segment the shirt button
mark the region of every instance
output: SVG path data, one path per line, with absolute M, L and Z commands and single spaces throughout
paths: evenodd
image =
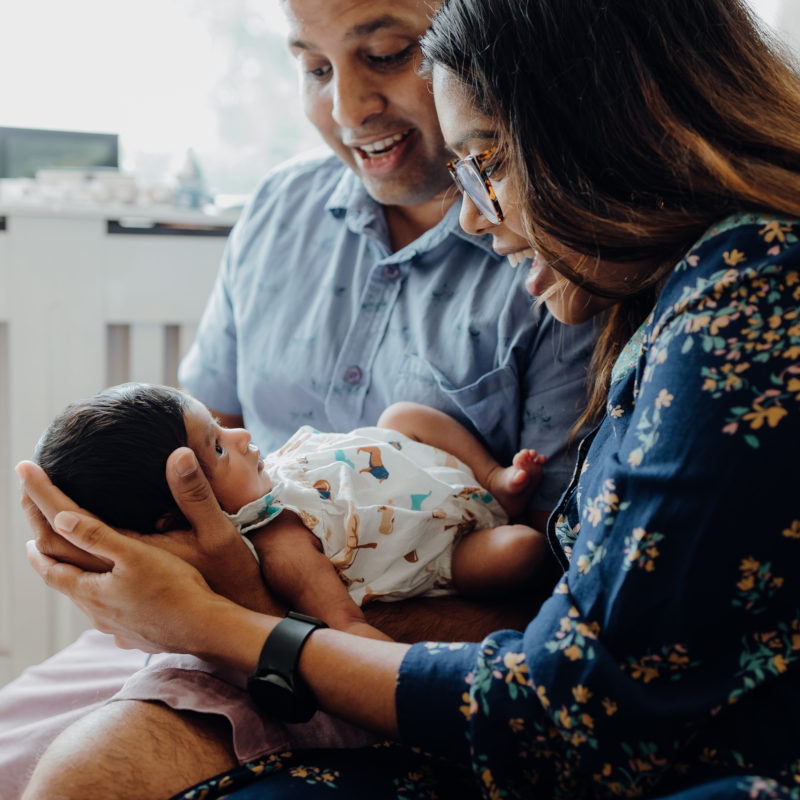
M 352 385 L 356 384 L 360 382 L 362 378 L 362 373 L 361 369 L 357 366 L 351 366 L 346 370 L 345 374 L 344 379 L 347 383 Z
M 396 280 L 399 276 L 400 272 L 399 267 L 395 264 L 388 264 L 383 267 L 383 274 L 386 279 L 392 281 Z

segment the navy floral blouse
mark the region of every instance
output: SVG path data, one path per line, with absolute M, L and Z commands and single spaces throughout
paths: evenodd
M 605 419 L 582 445 L 572 484 L 551 518 L 548 535 L 566 573 L 525 632 L 501 631 L 476 644 L 422 643 L 411 648 L 402 665 L 396 699 L 404 750 L 386 746 L 367 753 L 282 754 L 201 785 L 180 797 L 209 797 L 212 785 L 231 791 L 242 778 L 257 783 L 232 797 L 283 797 L 287 791 L 331 789 L 346 797 L 446 798 L 451 797 L 517 798 L 654 797 L 690 800 L 714 798 L 800 798 L 800 274 L 800 221 L 741 214 L 715 225 L 695 245 L 670 275 L 653 311 L 616 363 Z M 362 764 L 381 763 L 370 779 Z
M 538 797 L 635 797 L 661 795 L 710 784 L 680 797 L 800 797 L 800 333 L 800 221 L 739 214 L 711 228 L 674 269 L 655 308 L 615 365 L 605 419 L 582 449 L 574 480 L 550 521 L 550 541 L 567 572 L 525 633 L 502 631 L 475 645 L 429 643 L 415 646 L 404 661 L 396 697 L 403 739 L 440 753 L 446 740 L 453 756 L 469 760 L 487 798 L 530 797 L 533 784 Z

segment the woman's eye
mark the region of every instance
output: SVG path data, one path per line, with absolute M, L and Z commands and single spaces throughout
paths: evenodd
M 483 163 L 483 172 L 486 177 L 489 178 L 493 175 L 497 178 L 501 178 L 504 165 L 503 157 L 499 155 L 495 155 L 489 160 Z

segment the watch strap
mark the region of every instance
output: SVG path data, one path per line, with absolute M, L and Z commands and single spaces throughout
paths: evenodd
M 255 670 L 249 677 L 247 683 L 248 692 L 259 707 L 268 714 L 288 722 L 303 722 L 311 718 L 318 708 L 313 694 L 297 672 L 297 665 L 303 648 L 310 634 L 315 630 L 328 627 L 326 623 L 316 618 L 291 611 L 275 627 L 265 641 Z

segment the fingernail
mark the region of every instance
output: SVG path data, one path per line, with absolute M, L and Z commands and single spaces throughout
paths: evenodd
M 194 454 L 190 451 L 181 454 L 176 461 L 176 469 L 180 477 L 188 477 L 196 471 L 197 467 L 197 463 Z
M 60 531 L 68 533 L 73 531 L 79 520 L 78 516 L 71 512 L 64 511 L 57 514 L 54 519 L 54 526 Z

